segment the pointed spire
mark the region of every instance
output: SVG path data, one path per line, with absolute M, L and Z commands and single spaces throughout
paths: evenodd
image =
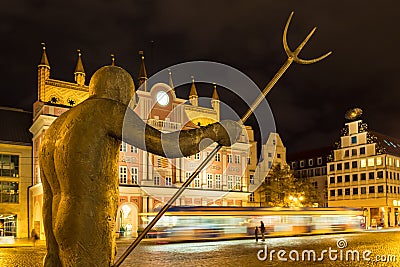
M 78 58 L 76 66 L 74 73 L 74 74 L 81 73 L 85 73 L 81 57 L 81 51 L 82 50 L 78 49 L 77 48 Z
M 109 55 L 111 56 L 111 66 L 115 66 L 115 55 L 113 54 Z
M 213 83 L 214 87 L 214 89 L 212 97 L 213 100 L 219 100 L 219 97 L 217 92 L 216 83 Z
M 76 81 L 78 85 L 84 85 L 85 83 L 85 73 L 82 61 L 81 54 L 81 52 L 78 48 L 77 52 L 78 54 L 78 58 L 74 73 L 75 77 L 75 81 Z
M 49 69 L 50 67 L 49 63 L 46 52 L 46 48 L 45 43 L 41 43 L 43 51 L 42 54 L 41 60 L 39 66 L 47 66 Z
M 147 79 L 147 74 L 145 66 L 144 57 L 144 53 L 142 50 L 138 52 L 141 58 L 141 64 L 139 72 L 138 79 L 139 87 L 146 82 L 148 78 Z M 146 91 L 146 86 L 145 87 L 144 85 L 143 90 Z
M 169 85 L 174 92 L 175 90 L 172 78 L 172 74 L 170 69 L 168 69 L 169 75 Z
M 189 98 L 195 97 L 199 97 L 198 96 L 194 80 L 194 78 L 195 77 L 191 76 L 192 80 L 192 84 L 189 95 Z

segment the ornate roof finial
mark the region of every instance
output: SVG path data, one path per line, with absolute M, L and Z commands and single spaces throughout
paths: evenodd
M 190 91 L 189 98 L 195 97 L 199 97 L 198 96 L 195 84 L 194 77 L 195 76 L 191 76 L 192 81 L 192 85 Z
M 46 47 L 44 42 L 41 43 L 42 47 L 42 51 L 43 49 L 41 60 L 39 65 L 47 66 L 50 67 L 46 52 Z
M 141 49 L 139 52 L 139 54 L 141 58 L 141 63 L 138 78 L 139 87 L 146 82 L 147 78 L 147 74 L 145 66 L 144 57 L 144 53 Z M 145 87 L 144 85 L 143 90 L 146 91 L 146 86 Z
M 115 66 L 115 55 L 113 54 L 109 55 L 111 56 L 111 66 Z
M 212 97 L 213 100 L 219 100 L 219 97 L 217 92 L 216 83 L 215 82 L 213 83 L 214 89 Z
M 78 58 L 76 66 L 74 73 L 76 74 L 77 73 L 85 73 L 81 57 L 82 53 L 81 55 L 81 51 L 82 50 L 78 49 L 77 48 Z
M 169 77 L 169 85 L 174 92 L 175 90 L 172 78 L 172 74 L 170 69 L 168 69 Z

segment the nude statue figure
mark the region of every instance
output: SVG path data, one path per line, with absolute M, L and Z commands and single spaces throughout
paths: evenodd
M 44 267 L 67 266 L 94 266 L 98 267 L 113 266 L 115 246 L 115 224 L 118 201 L 118 167 L 119 151 L 122 140 L 132 145 L 158 155 L 172 157 L 187 156 L 198 152 L 212 141 L 228 146 L 235 142 L 241 132 L 241 127 L 233 121 L 224 121 L 196 129 L 170 133 L 162 133 L 143 122 L 128 106 L 134 92 L 134 84 L 130 75 L 120 67 L 108 66 L 99 69 L 92 77 L 89 86 L 90 98 L 66 112 L 56 119 L 46 131 L 40 150 L 39 157 L 44 194 L 43 205 L 44 224 L 47 246 L 47 254 L 44 260 Z M 200 147 L 203 140 L 208 141 Z

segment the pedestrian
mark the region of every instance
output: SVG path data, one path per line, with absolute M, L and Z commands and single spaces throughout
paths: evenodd
M 255 237 L 257 244 L 258 242 L 258 226 L 255 227 L 255 233 L 254 231 L 255 235 Z
M 39 235 L 37 233 L 35 229 L 32 229 L 31 234 L 31 239 L 33 243 L 34 247 L 36 245 L 36 241 L 39 239 Z
M 263 241 L 265 241 L 264 235 L 265 231 L 265 227 L 263 221 L 261 221 L 260 232 L 261 232 L 262 240 Z

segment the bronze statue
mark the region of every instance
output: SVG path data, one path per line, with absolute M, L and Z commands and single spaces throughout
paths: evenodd
M 128 106 L 134 92 L 134 84 L 130 75 L 120 67 L 106 66 L 98 70 L 91 79 L 89 87 L 90 97 L 80 104 L 66 112 L 56 119 L 47 130 L 41 146 L 39 156 L 44 194 L 43 213 L 47 247 L 47 254 L 44 261 L 44 266 L 97 266 L 95 267 L 112 266 L 115 248 L 115 224 L 118 201 L 118 168 L 119 150 L 122 139 L 132 145 L 158 155 L 172 157 L 187 156 L 198 152 L 213 141 L 217 142 L 221 145 L 229 146 L 236 140 L 241 132 L 241 127 L 233 121 L 225 121 L 196 129 L 164 134 L 146 124 Z

